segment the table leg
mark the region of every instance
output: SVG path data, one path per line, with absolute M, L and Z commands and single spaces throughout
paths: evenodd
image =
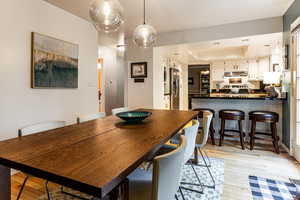
M 0 199 L 3 200 L 11 200 L 11 183 L 10 168 L 0 165 Z
M 111 200 L 129 200 L 129 180 L 127 179 L 126 178 L 123 182 L 112 191 L 109 193 L 110 199 Z

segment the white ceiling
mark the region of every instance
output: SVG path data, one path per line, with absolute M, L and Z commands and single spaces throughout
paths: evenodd
M 166 32 L 205 27 L 251 20 L 273 17 L 282 16 L 294 0 L 147 0 L 147 22 L 151 24 L 156 28 L 158 32 Z M 135 27 L 142 22 L 143 0 L 119 0 L 124 8 L 125 22 L 125 31 L 127 36 L 131 34 Z M 91 0 L 45 0 L 74 14 L 85 19 L 89 20 L 88 8 Z
M 172 57 L 176 59 L 190 64 L 195 63 L 209 62 L 215 60 L 234 59 L 251 58 L 255 58 L 259 57 L 270 56 L 276 47 L 282 47 L 282 33 L 275 33 L 273 34 L 269 34 L 238 38 L 214 41 L 209 41 L 191 44 L 186 44 L 169 46 L 161 47 L 165 57 Z

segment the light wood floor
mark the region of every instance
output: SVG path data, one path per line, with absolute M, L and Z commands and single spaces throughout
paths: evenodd
M 271 151 L 259 150 L 249 151 L 251 150 L 242 150 L 238 144 L 233 145 L 227 141 L 223 147 L 208 145 L 206 146 L 206 150 L 210 157 L 216 157 L 224 160 L 225 164 L 225 177 L 224 192 L 222 198 L 224 200 L 248 200 L 252 199 L 251 193 L 249 188 L 248 177 L 250 175 L 254 175 L 262 177 L 275 179 L 279 180 L 288 181 L 288 178 L 293 178 L 300 179 L 300 165 L 285 153 L 278 155 Z M 31 178 L 25 188 L 21 199 L 29 200 L 33 200 L 44 194 L 44 181 L 36 178 Z M 18 191 L 24 178 L 23 174 L 19 173 L 12 177 L 12 199 L 15 199 Z M 54 189 L 58 186 L 54 184 L 50 184 L 50 190 Z

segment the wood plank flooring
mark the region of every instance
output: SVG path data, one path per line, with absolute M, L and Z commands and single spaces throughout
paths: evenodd
M 224 200 L 248 200 L 252 199 L 251 193 L 249 188 L 248 177 L 249 175 L 253 175 L 286 181 L 290 178 L 300 179 L 300 165 L 286 153 L 276 154 L 271 151 L 271 146 L 268 146 L 267 150 L 257 150 L 251 151 L 247 148 L 244 152 L 240 147 L 238 143 L 233 144 L 225 141 L 225 143 L 223 147 L 208 145 L 206 146 L 206 150 L 209 156 L 212 157 L 223 159 L 225 163 L 225 177 L 224 192 L 222 198 Z M 26 185 L 21 199 L 28 200 L 33 200 L 44 194 L 45 191 L 44 186 L 45 181 L 35 178 L 31 178 Z M 16 196 L 24 179 L 24 175 L 21 172 L 12 177 L 12 199 L 16 199 Z M 50 191 L 58 187 L 58 186 L 54 184 L 49 185 Z

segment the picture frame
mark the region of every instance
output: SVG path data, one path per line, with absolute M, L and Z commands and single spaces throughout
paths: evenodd
M 137 62 L 135 63 L 131 63 L 131 78 L 147 78 L 147 62 Z
M 79 45 L 69 42 L 65 41 L 49 36 L 34 32 L 32 32 L 31 35 L 31 88 L 36 89 L 56 89 L 60 88 L 69 89 L 74 89 L 78 88 L 78 74 L 79 52 Z

